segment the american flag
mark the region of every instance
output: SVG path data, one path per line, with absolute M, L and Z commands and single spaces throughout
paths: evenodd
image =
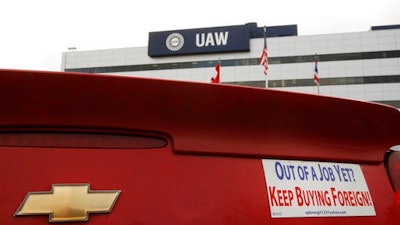
M 268 66 L 268 54 L 267 50 L 266 35 L 266 29 L 264 26 L 264 46 L 262 50 L 262 53 L 259 59 L 260 65 L 262 65 L 264 68 L 264 75 L 267 75 L 267 71 L 269 67 Z
M 319 84 L 318 69 L 318 59 L 319 58 L 315 57 L 315 61 L 314 72 L 314 82 L 317 84 Z
M 264 68 L 264 75 L 267 75 L 268 65 L 268 57 L 267 48 L 265 47 L 262 51 L 262 53 L 260 57 L 260 66 L 261 64 Z

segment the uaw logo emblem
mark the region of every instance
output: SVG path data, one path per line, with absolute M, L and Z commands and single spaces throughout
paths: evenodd
M 184 36 L 179 33 L 172 33 L 167 37 L 166 42 L 166 46 L 169 50 L 174 52 L 177 51 L 178 51 L 183 47 L 184 43 Z
M 120 193 L 120 190 L 112 190 L 92 191 L 89 184 L 54 184 L 51 191 L 47 192 L 29 192 L 14 215 L 17 216 L 49 215 L 49 222 L 64 222 L 89 221 L 89 213 L 110 213 Z

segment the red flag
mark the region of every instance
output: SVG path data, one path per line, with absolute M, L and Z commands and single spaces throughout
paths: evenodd
M 215 69 L 217 73 L 214 78 L 213 76 L 211 79 L 211 83 L 220 83 L 220 62 L 218 62 L 215 68 Z
M 317 56 L 315 60 L 314 73 L 314 82 L 317 84 L 319 84 L 318 69 L 318 61 Z

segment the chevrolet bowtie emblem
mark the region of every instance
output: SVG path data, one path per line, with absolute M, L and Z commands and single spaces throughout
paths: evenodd
M 14 216 L 29 215 L 42 215 L 49 214 L 49 222 L 86 221 L 89 219 L 89 213 L 110 213 L 120 193 L 120 190 L 108 191 L 90 191 L 90 184 L 54 184 L 50 192 L 29 192 L 16 212 Z

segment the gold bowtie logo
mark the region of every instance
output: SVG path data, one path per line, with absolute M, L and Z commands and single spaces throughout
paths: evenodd
M 86 221 L 89 219 L 89 213 L 110 213 L 120 193 L 120 190 L 106 191 L 90 191 L 90 184 L 75 184 L 71 185 L 61 184 L 54 184 L 50 192 L 29 192 L 16 212 L 14 216 L 29 215 L 38 215 L 49 214 L 49 222 Z

